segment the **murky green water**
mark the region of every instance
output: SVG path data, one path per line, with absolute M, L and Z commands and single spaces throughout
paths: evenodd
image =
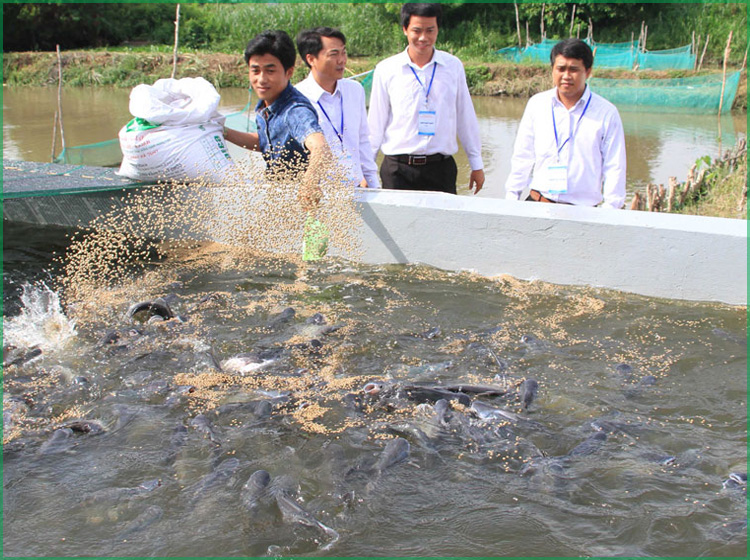
M 199 247 L 153 264 L 131 282 L 99 290 L 87 300 L 65 303 L 63 317 L 43 289 L 27 289 L 23 305 L 17 286 L 55 273 L 50 251 L 65 248 L 61 230 L 4 225 L 4 343 L 40 347 L 41 358 L 4 369 L 3 528 L 4 553 L 10 556 L 260 556 L 264 555 L 393 556 L 746 556 L 746 490 L 722 485 L 732 472 L 747 472 L 747 354 L 746 309 L 630 296 L 608 291 L 489 279 L 411 266 L 362 266 L 327 259 L 305 267 L 283 259 L 247 260 L 215 246 Z M 445 417 L 436 418 L 433 406 L 396 398 L 368 398 L 361 389 L 375 379 L 398 385 L 482 383 L 506 387 L 508 397 L 474 396 L 470 398 L 518 416 L 484 421 L 456 403 Z M 272 493 L 264 493 L 248 508 L 243 485 L 260 468 L 311 516 L 338 535 L 285 519 Z M 149 324 L 126 318 L 132 302 L 163 297 L 184 320 Z M 380 470 L 371 467 L 394 436 L 409 441 L 408 459 Z M 226 359 L 255 350 L 271 361 L 245 376 L 232 371 Z M 81 418 L 103 427 L 102 433 L 75 433 L 55 442 L 54 430 Z M 538 396 L 525 411 L 518 403 L 515 386 L 527 377 L 538 381 Z M 210 421 L 211 434 L 195 425 L 200 412 Z M 307 321 L 320 312 L 333 331 Z M 290 306 L 296 314 L 285 322 L 277 318 Z
M 684 182 L 690 167 L 698 158 L 709 156 L 713 158 L 734 145 L 738 138 L 747 135 L 746 115 L 723 116 L 720 122 L 716 116 L 684 113 L 622 112 L 628 158 L 628 183 L 631 190 L 652 182 L 666 185 L 671 175 Z M 52 142 L 52 125 L 57 102 L 55 88 L 8 88 L 3 91 L 3 134 L 4 158 L 49 162 Z M 63 96 L 63 115 L 67 147 L 115 139 L 120 128 L 132 118 L 128 111 L 128 90 L 103 88 L 89 89 L 64 89 Z M 504 196 L 504 185 L 510 169 L 510 161 L 517 128 L 526 103 L 525 99 L 475 97 L 473 101 L 479 118 L 487 183 L 479 196 L 496 198 Z M 221 91 L 222 98 L 221 111 L 227 113 L 239 110 L 248 102 L 248 91 L 240 88 L 230 88 Z M 459 168 L 459 182 L 468 181 L 469 167 L 464 152 L 460 151 L 457 157 Z

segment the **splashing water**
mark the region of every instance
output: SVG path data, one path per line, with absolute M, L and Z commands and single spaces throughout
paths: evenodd
M 43 282 L 32 284 L 24 284 L 22 288 L 21 302 L 22 308 L 20 314 L 12 318 L 3 318 L 3 340 L 4 346 L 13 346 L 19 348 L 39 348 L 45 353 L 62 349 L 76 336 L 75 321 L 67 318 L 61 306 L 58 294 L 52 290 Z

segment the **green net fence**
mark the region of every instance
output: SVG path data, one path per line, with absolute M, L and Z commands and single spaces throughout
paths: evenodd
M 670 49 L 654 51 L 639 51 L 637 42 L 632 41 L 617 43 L 596 43 L 587 41 L 594 51 L 595 60 L 594 64 L 596 68 L 629 69 L 636 67 L 643 69 L 657 70 L 676 69 L 691 69 L 695 67 L 696 57 L 692 50 L 691 45 Z M 549 64 L 551 48 L 559 41 L 546 39 L 541 42 L 532 44 L 525 47 L 508 47 L 497 50 L 496 54 L 518 63 L 524 62 L 528 63 Z
M 723 113 L 728 113 L 734 101 L 740 81 L 740 71 L 727 75 L 722 101 L 722 74 L 684 78 L 664 79 L 613 79 L 591 78 L 588 83 L 593 91 L 620 107 L 629 107 L 636 108 L 640 111 L 676 111 L 687 110 L 704 113 L 718 112 L 720 104 Z

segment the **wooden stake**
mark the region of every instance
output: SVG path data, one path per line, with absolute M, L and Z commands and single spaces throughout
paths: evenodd
M 172 79 L 174 79 L 176 74 L 177 60 L 178 47 L 179 39 L 179 30 L 180 8 L 179 2 L 176 6 L 176 18 L 174 22 L 175 30 L 174 48 L 173 55 L 173 66 L 171 76 Z
M 525 25 L 526 33 L 526 46 L 528 47 L 531 43 L 530 44 L 529 29 L 529 23 L 527 20 Z
M 643 43 L 642 48 L 643 52 L 646 52 L 646 48 L 648 29 L 648 25 L 645 25 L 644 32 Z
M 53 122 L 52 148 L 51 149 L 51 162 L 54 162 L 55 158 L 57 139 L 58 114 L 57 110 L 55 112 Z
M 744 71 L 746 68 L 747 59 L 748 55 L 748 47 L 745 52 L 742 64 L 740 69 L 740 73 Z
M 639 35 L 637 48 L 638 52 L 642 52 L 642 42 L 644 33 L 645 21 L 642 21 Z
M 691 54 L 695 53 L 696 51 L 695 35 L 695 31 L 693 29 L 692 33 L 691 42 Z
M 589 38 L 590 43 L 593 43 L 593 22 L 591 18 L 589 18 L 588 38 Z
M 574 24 L 576 9 L 576 4 L 573 4 L 571 16 L 571 18 L 569 30 L 569 37 L 572 37 L 573 28 Z
M 710 38 L 710 34 L 707 34 L 706 40 L 700 59 L 697 70 L 697 72 L 700 72 L 704 58 Z
M 635 192 L 632 199 L 630 207 L 631 210 L 641 210 L 642 201 L 641 197 L 638 192 Z
M 576 38 L 580 38 L 580 26 L 581 26 L 580 22 L 579 22 L 576 27 L 577 27 L 576 34 Z
M 59 44 L 56 45 L 56 49 L 58 64 L 58 90 L 57 94 L 58 108 L 58 119 L 60 130 L 61 143 L 62 147 L 62 152 L 64 152 L 66 146 L 64 134 L 64 130 L 62 112 L 62 64 Z
M 674 207 L 675 200 L 678 184 L 676 177 L 671 176 L 673 177 L 669 177 L 668 190 L 667 208 L 667 212 L 672 212 Z
M 694 66 L 694 72 L 697 72 L 698 66 L 698 60 L 697 49 L 700 48 L 701 39 L 701 35 L 699 34 L 697 38 L 696 45 L 696 50 L 695 52 L 696 56 Z
M 540 20 L 541 38 L 542 43 L 546 38 L 544 22 L 544 15 L 546 4 L 544 3 L 543 2 L 542 7 Z
M 733 32 L 734 31 L 730 30 L 727 42 L 724 53 L 723 66 L 722 84 L 720 98 L 718 115 L 721 116 L 723 105 L 723 98 L 725 90 L 726 80 L 726 76 L 727 64 L 729 56 L 731 49 L 731 43 Z

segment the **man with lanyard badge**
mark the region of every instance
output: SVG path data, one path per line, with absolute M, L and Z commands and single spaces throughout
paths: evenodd
M 331 150 L 337 155 L 349 174 L 352 183 L 357 186 L 376 188 L 380 187 L 377 170 L 369 140 L 364 88 L 358 82 L 342 79 L 347 61 L 346 40 L 341 31 L 326 26 L 299 32 L 296 41 L 300 56 L 311 70 L 308 77 L 296 85 L 297 89 L 309 99 L 317 110 L 319 121 Z
M 375 154 L 380 149 L 385 156 L 380 171 L 383 187 L 394 189 L 436 191 L 456 194 L 457 168 L 453 156 L 458 150 L 457 136 L 467 154 L 471 170 L 468 188 L 475 194 L 483 187 L 484 176 L 478 123 L 470 96 L 462 63 L 454 56 L 434 48 L 442 13 L 440 4 L 424 4 L 406 3 L 401 8 L 401 24 L 409 45 L 405 51 L 380 62 L 375 68 L 368 117 L 370 141 Z
M 535 95 L 528 102 L 517 133 L 511 164 L 511 171 L 506 182 L 506 199 L 519 201 L 525 188 L 531 187 L 526 201 L 592 206 L 621 209 L 625 201 L 626 167 L 625 140 L 620 116 L 614 105 L 591 91 L 586 82 L 591 73 L 593 62 L 593 54 L 589 46 L 579 39 L 566 39 L 556 44 L 551 51 L 552 76 L 555 88 Z

